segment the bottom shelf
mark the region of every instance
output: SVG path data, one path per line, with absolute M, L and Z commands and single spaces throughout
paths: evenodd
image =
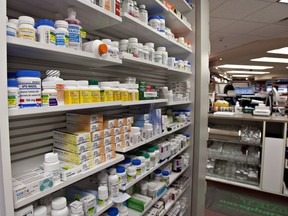
M 237 182 L 236 181 L 231 179 L 231 180 L 226 179 L 214 176 L 211 176 L 207 175 L 206 178 L 207 180 L 223 183 L 232 185 L 241 187 L 255 190 L 260 190 L 260 188 L 258 184 L 256 186 L 256 183 L 253 185 L 247 183 Z

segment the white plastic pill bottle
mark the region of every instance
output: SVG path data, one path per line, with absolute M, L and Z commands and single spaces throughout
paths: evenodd
M 58 197 L 52 200 L 52 207 L 51 216 L 67 216 L 69 215 L 69 211 L 67 205 L 67 201 L 65 197 Z
M 55 22 L 56 34 L 56 46 L 65 47 L 69 47 L 69 35 L 68 26 L 68 22 L 67 22 L 63 20 L 58 20 Z
M 19 38 L 33 40 L 35 41 L 35 31 L 34 26 L 35 22 L 34 18 L 27 16 L 20 16 L 19 18 L 18 35 Z

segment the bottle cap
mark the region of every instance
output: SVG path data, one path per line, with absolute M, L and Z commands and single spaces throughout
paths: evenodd
M 108 45 L 112 45 L 111 44 L 112 41 L 109 39 L 102 39 L 102 42 Z
M 125 158 L 123 162 L 123 164 L 130 164 L 131 163 L 131 159 L 129 158 Z
M 96 80 L 88 80 L 88 84 L 91 85 L 98 85 L 98 81 Z
M 141 9 L 146 9 L 146 5 L 142 4 L 138 7 Z
M 170 174 L 170 172 L 166 170 L 163 170 L 162 173 L 163 176 L 169 176 Z
M 148 46 L 150 48 L 154 48 L 154 43 L 148 42 L 150 43 L 146 43 L 145 46 Z
M 21 24 L 25 24 L 26 23 L 30 24 L 34 26 L 35 21 L 34 18 L 27 16 L 21 16 L 18 18 L 19 22 L 19 26 Z
M 160 19 L 164 19 L 165 21 L 165 17 L 163 16 L 159 16 Z
M 117 172 L 116 168 L 110 168 L 109 171 L 110 176 L 111 175 L 115 175 Z
M 162 172 L 162 170 L 161 169 L 157 169 L 153 172 L 156 174 L 161 174 Z
M 56 197 L 58 198 L 54 198 L 52 201 L 52 208 L 56 210 L 59 210 L 65 208 L 67 204 L 67 201 L 65 197 Z
M 152 148 L 148 148 L 147 152 L 152 153 L 154 153 L 155 150 Z
M 46 19 L 42 19 L 38 20 L 39 21 L 35 24 L 35 28 L 36 28 L 42 25 L 49 26 L 54 28 L 55 24 L 52 20 Z
M 139 156 L 137 157 L 141 162 L 142 164 L 145 160 L 145 157 L 143 156 Z
M 144 159 L 149 159 L 150 157 L 150 155 L 146 153 L 145 153 L 142 155 L 146 158 Z
M 140 133 L 140 128 L 138 127 L 131 127 L 131 133 Z
M 80 80 L 78 81 L 77 82 L 77 86 L 86 87 L 88 87 L 88 83 L 89 85 L 88 80 Z
M 40 78 L 41 73 L 39 72 L 41 71 L 29 70 L 20 70 L 16 71 L 16 73 L 17 78 L 20 77 L 33 77 Z
M 128 173 L 132 173 L 136 172 L 136 167 L 132 166 L 131 166 L 127 168 Z
M 108 215 L 111 216 L 117 216 L 118 214 L 118 209 L 115 207 L 111 207 L 108 211 Z
M 158 51 L 166 52 L 166 47 L 158 47 L 157 50 Z
M 45 73 L 46 77 L 55 77 L 59 78 L 60 76 L 60 71 L 58 70 L 47 70 Z
M 125 173 L 125 167 L 123 166 L 119 166 L 116 168 L 117 172 L 118 173 Z
M 129 43 L 138 43 L 138 38 L 129 38 L 128 42 L 129 40 Z
M 18 81 L 16 80 L 8 80 L 8 87 L 18 87 Z
M 150 16 L 148 20 L 149 21 L 152 19 L 158 19 L 159 20 L 160 19 L 159 16 Z
M 7 78 L 10 79 L 16 79 L 17 78 L 16 73 L 17 72 L 8 72 Z
M 33 209 L 34 216 L 47 216 L 47 207 L 45 206 L 39 206 Z
M 132 160 L 132 165 L 137 166 L 141 165 L 141 160 L 137 159 L 133 159 L 135 160 Z
M 153 125 L 149 123 L 144 123 L 144 128 L 147 129 L 153 129 Z
M 118 207 L 118 208 L 120 215 L 128 214 L 128 208 L 125 206 L 122 206 Z
M 68 22 L 67 22 L 63 20 L 57 20 L 55 23 L 55 27 L 58 28 L 62 27 L 63 28 L 67 28 L 68 30 Z
M 46 153 L 45 156 L 45 162 L 48 163 L 54 163 L 60 160 L 58 158 L 58 153 Z
M 106 54 L 108 52 L 108 48 L 106 44 L 100 44 L 98 48 L 98 49 L 99 54 L 103 55 L 101 54 Z

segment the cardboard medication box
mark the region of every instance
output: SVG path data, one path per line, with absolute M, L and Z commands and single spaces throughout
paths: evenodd
M 66 113 L 66 121 L 79 122 L 87 123 L 91 124 L 99 122 L 103 122 L 103 115 L 101 114 L 93 114 L 89 115 L 85 114 L 69 113 Z
M 116 129 L 113 128 L 109 128 L 111 129 L 104 129 L 104 136 L 105 138 L 110 136 L 114 136 L 115 132 L 113 131 Z
M 104 138 L 104 130 L 99 130 L 101 131 L 98 131 L 91 133 L 91 141 L 96 141 Z
M 115 144 L 115 136 L 112 136 L 104 138 L 104 146 L 111 144 Z
M 91 141 L 90 134 L 91 133 L 83 132 L 73 132 L 65 130 L 54 130 L 53 133 L 53 138 L 56 140 L 73 144 L 77 145 L 82 143 L 89 142 Z
M 92 150 L 92 146 L 91 142 L 87 142 L 83 143 L 77 145 L 60 141 L 56 140 L 54 140 L 53 143 L 54 148 L 62 149 L 63 150 L 68 151 L 79 154 L 80 153 L 81 153 Z
M 83 172 L 88 170 L 94 167 L 94 164 L 93 159 L 88 159 L 90 160 L 85 161 L 81 164 L 82 166 Z
M 63 161 L 78 165 L 80 165 L 84 162 L 90 159 L 92 159 L 92 153 L 91 151 L 87 151 L 79 154 L 74 153 L 59 149 L 55 148 L 54 147 L 53 151 L 58 154 L 59 159 Z
M 119 149 L 127 147 L 131 144 L 130 143 L 129 139 L 125 140 L 123 140 L 119 142 L 116 143 L 116 148 Z
M 118 127 L 118 121 L 115 120 L 117 119 L 111 119 L 107 120 L 104 120 L 103 125 L 104 129 L 110 129 L 116 127 Z
M 40 168 L 24 171 L 14 175 L 12 178 L 13 194 L 14 201 L 15 203 L 23 199 L 51 188 L 54 184 L 53 179 L 53 175 L 52 173 L 44 172 L 44 170 Z
M 60 172 L 61 180 L 64 181 L 65 181 L 81 173 L 82 173 L 83 169 L 83 166 L 79 165 L 75 165 L 67 162 L 61 161 L 60 162 Z
M 72 131 L 79 131 L 90 132 L 90 133 L 104 129 L 103 128 L 103 124 L 102 122 L 90 124 L 86 123 L 84 123 L 76 122 L 68 121 L 67 120 L 66 125 L 67 130 Z

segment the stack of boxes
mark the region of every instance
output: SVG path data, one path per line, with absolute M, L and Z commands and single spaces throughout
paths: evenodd
M 176 82 L 172 82 L 170 83 L 170 87 L 173 92 L 173 102 L 189 101 L 188 100 L 190 99 L 191 89 L 191 83 L 188 81 L 180 81 Z

